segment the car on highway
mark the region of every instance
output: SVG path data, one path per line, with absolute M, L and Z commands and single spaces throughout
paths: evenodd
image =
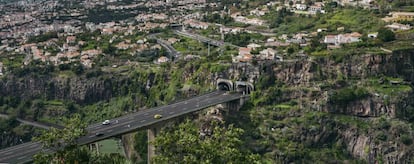
M 162 118 L 162 115 L 158 114 L 155 114 L 154 117 L 154 119 L 158 119 Z
M 96 131 L 95 136 L 100 137 L 98 136 L 103 136 L 105 134 L 101 132 L 97 132 Z
M 111 123 L 110 120 L 104 120 L 106 121 L 102 122 L 102 125 L 109 125 Z

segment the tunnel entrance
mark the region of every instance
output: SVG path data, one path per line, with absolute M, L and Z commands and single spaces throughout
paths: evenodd
M 250 94 L 253 90 L 254 92 L 254 87 L 251 83 L 245 82 L 236 82 L 236 91 L 242 93 L 246 94 Z
M 231 89 L 230 85 L 224 82 L 222 82 L 218 84 L 218 88 L 219 90 L 230 91 L 230 87 Z

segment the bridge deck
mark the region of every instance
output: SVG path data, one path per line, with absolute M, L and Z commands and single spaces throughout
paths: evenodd
M 160 122 L 193 112 L 214 105 L 230 101 L 239 99 L 245 95 L 238 93 L 228 94 L 227 92 L 221 91 L 216 91 L 168 105 L 154 108 L 111 119 L 111 125 L 102 125 L 102 123 L 97 123 L 90 125 L 86 128 L 87 134 L 78 140 L 78 145 L 83 145 L 123 134 L 147 127 Z M 4 162 L 7 163 L 23 163 L 32 161 L 32 156 L 43 150 L 42 149 L 41 144 L 37 142 L 30 142 L 0 150 L 0 163 Z M 155 114 L 161 114 L 163 118 L 157 119 L 153 118 Z M 94 135 L 98 132 L 105 134 L 98 137 Z

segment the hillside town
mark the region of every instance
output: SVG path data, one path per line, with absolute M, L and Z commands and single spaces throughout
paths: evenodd
M 67 5 L 76 6 L 71 3 L 59 3 L 55 0 L 46 0 L 39 3 L 32 1 L 21 1 L 17 3 L 1 4 L 1 8 L 8 8 L 12 10 L 5 10 L 0 19 L 0 36 L 1 40 L 0 53 L 26 54 L 23 64 L 28 65 L 31 60 L 38 60 L 56 65 L 78 61 L 87 68 L 91 68 L 95 58 L 103 53 L 103 47 L 85 47 L 87 41 L 75 36 L 88 31 L 93 32 L 98 30 L 101 35 L 111 37 L 108 41 L 111 45 L 114 40 L 130 37 L 139 32 L 147 33 L 155 29 L 165 29 L 176 24 L 197 30 L 216 29 L 221 36 L 218 40 L 223 40 L 225 35 L 243 33 L 254 33 L 261 32 L 258 28 L 269 26 L 269 22 L 261 18 L 269 13 L 270 7 L 278 11 L 282 10 L 301 15 L 309 15 L 313 17 L 317 17 L 328 12 L 323 9 L 327 6 L 327 2 L 316 2 L 307 4 L 303 1 L 287 1 L 283 4 L 278 1 L 271 1 L 250 11 L 234 12 L 229 8 L 212 12 L 222 15 L 228 15 L 237 23 L 245 24 L 250 28 L 225 26 L 220 24 L 202 21 L 206 14 L 199 11 L 205 8 L 219 6 L 216 2 L 208 3 L 204 0 L 192 1 L 163 1 L 155 0 L 138 2 L 127 4 L 119 4 L 115 1 L 82 1 L 80 5 L 84 5 L 84 8 L 65 8 L 65 10 L 55 10 Z M 335 30 L 326 34 L 327 28 L 319 28 L 314 31 L 302 31 L 298 33 L 271 34 L 264 40 L 256 40 L 245 47 L 241 47 L 233 58 L 232 62 L 251 62 L 253 58 L 268 60 L 282 59 L 287 54 L 277 51 L 278 47 L 288 47 L 293 44 L 303 47 L 308 46 L 312 38 L 322 33 L 323 37 L 319 42 L 326 44 L 328 49 L 340 48 L 344 44 L 360 42 L 362 37 L 377 38 L 377 32 L 363 33 L 347 30 L 343 27 L 339 27 Z M 394 31 L 404 31 L 412 29 L 412 25 L 399 23 L 403 21 L 412 21 L 414 17 L 414 12 L 391 12 L 383 19 L 386 23 L 385 27 Z M 131 55 L 149 48 L 154 48 L 154 45 L 150 45 L 145 38 L 137 39 L 125 39 L 113 46 L 120 50 L 129 50 Z M 91 20 L 92 15 L 88 9 L 99 8 L 105 11 L 126 11 L 125 15 L 131 15 L 123 19 L 100 22 Z M 374 1 L 367 1 L 338 1 L 334 4 L 345 6 L 361 6 L 368 9 L 374 9 L 378 7 Z M 44 35 L 57 35 L 50 39 L 34 42 L 29 39 Z M 169 15 L 152 9 L 173 11 Z M 252 50 L 258 50 L 260 55 L 252 55 Z M 159 61 L 166 62 L 164 55 Z M 101 37 L 93 38 L 99 41 Z M 144 7 L 148 10 L 140 10 Z

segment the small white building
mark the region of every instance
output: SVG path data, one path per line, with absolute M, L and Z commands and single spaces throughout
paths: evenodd
M 157 62 L 161 64 L 161 63 L 165 63 L 169 61 L 169 59 L 167 57 L 163 56 L 162 56 L 158 58 L 157 61 Z
M 303 11 L 307 9 L 307 5 L 305 4 L 296 4 L 295 7 L 297 10 L 302 10 Z
M 374 33 L 370 33 L 366 36 L 369 38 L 377 38 L 378 34 L 378 32 L 372 32 Z
M 338 45 L 348 43 L 358 42 L 361 41 L 360 37 L 363 36 L 359 33 L 357 32 L 354 32 L 345 34 L 331 35 L 326 35 L 324 39 L 324 43 L 329 44 L 333 44 Z
M 277 51 L 271 48 L 266 48 L 268 49 L 265 49 L 261 51 L 260 50 L 259 57 L 260 59 L 265 60 L 274 60 L 277 52 L 275 52 Z
M 398 23 L 394 23 L 390 25 L 385 26 L 388 28 L 394 31 L 401 30 L 409 30 L 413 28 L 409 25 L 408 24 L 406 25 Z
M 260 48 L 261 46 L 261 45 L 254 43 L 249 43 L 251 44 L 247 45 L 247 48 L 249 48 L 253 50 L 257 48 Z

